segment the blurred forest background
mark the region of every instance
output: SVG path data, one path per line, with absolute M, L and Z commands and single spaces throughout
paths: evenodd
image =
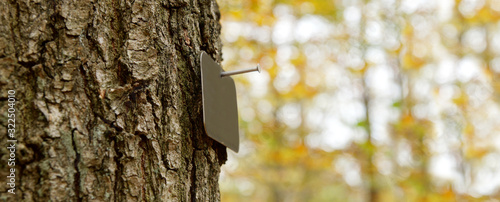
M 227 71 L 252 67 L 259 63 L 263 69 L 262 74 L 252 73 L 233 77 L 237 82 L 241 143 L 239 154 L 228 150 L 229 159 L 223 167 L 220 181 L 222 201 L 499 201 L 500 192 L 500 0 L 289 0 L 218 0 L 222 16 L 223 66 Z

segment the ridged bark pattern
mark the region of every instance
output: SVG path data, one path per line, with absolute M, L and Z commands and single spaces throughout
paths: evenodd
M 0 133 L 1 147 L 0 182 L 1 200 L 20 201 L 220 201 L 218 181 L 221 165 L 226 161 L 226 148 L 208 137 L 203 129 L 199 54 L 204 50 L 219 62 L 221 61 L 220 16 L 215 0 L 168 0 L 158 1 L 136 0 L 71 0 L 55 1 L 25 0 L 1 0 L 0 5 Z M 7 130 L 7 92 L 10 88 L 16 91 L 16 194 L 6 194 L 8 169 Z

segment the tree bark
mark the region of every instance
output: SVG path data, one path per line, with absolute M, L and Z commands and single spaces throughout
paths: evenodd
M 210 54 L 217 62 L 221 62 L 220 14 L 215 0 L 161 0 L 157 1 L 97 0 L 75 0 L 53 1 L 25 0 L 1 0 L 0 5 L 0 115 L 1 152 L 0 179 L 1 200 L 32 201 L 220 201 L 218 182 L 220 167 L 226 160 L 226 148 L 206 135 L 203 124 L 199 56 L 202 50 Z M 7 140 L 17 139 L 15 157 L 16 181 L 15 194 L 8 193 L 7 177 L 11 168 L 8 164 L 9 153 Z M 16 126 L 15 138 L 8 137 L 8 90 L 15 90 L 15 116 Z

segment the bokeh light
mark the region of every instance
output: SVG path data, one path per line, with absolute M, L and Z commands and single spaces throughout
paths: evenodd
M 500 195 L 500 0 L 348 0 L 295 0 L 218 0 L 222 18 L 223 68 L 230 70 L 249 68 L 260 62 L 263 72 L 234 77 L 237 85 L 241 143 L 239 154 L 228 150 L 229 159 L 223 167 L 220 181 L 222 201 L 495 201 Z

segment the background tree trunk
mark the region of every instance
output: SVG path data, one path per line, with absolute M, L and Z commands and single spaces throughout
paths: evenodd
M 0 186 L 2 200 L 51 201 L 219 201 L 218 179 L 221 165 L 226 161 L 226 148 L 205 135 L 202 117 L 199 53 L 203 50 L 220 62 L 221 52 L 219 13 L 215 0 L 177 0 L 141 1 L 111 0 L 107 1 L 85 0 L 51 1 L 27 0 L 1 0 L 0 5 L 0 120 L 1 147 Z M 16 195 L 6 193 L 9 152 L 7 148 L 7 93 L 9 89 L 16 90 Z

